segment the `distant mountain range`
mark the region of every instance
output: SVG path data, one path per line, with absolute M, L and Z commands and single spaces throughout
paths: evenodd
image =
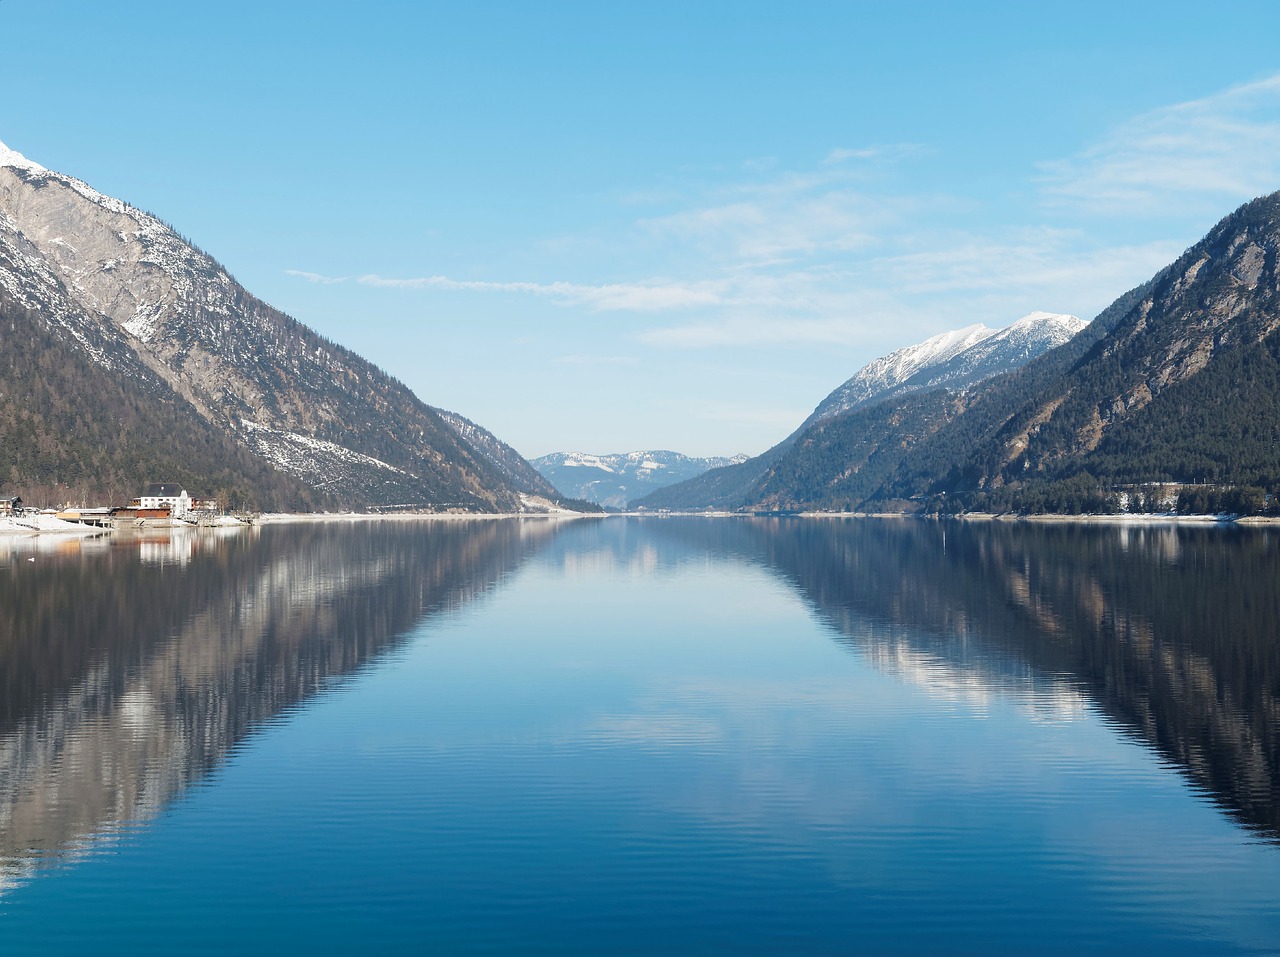
M 156 218 L 0 146 L 0 483 L 31 502 L 75 500 L 126 501 L 148 482 L 166 480 L 247 508 L 414 508 L 501 511 L 541 508 L 568 496 L 606 504 L 675 509 L 1080 511 L 1111 507 L 1120 487 L 1197 483 L 1195 510 L 1234 509 L 1236 499 L 1261 502 L 1280 491 L 1280 193 L 1260 198 L 1233 212 L 1174 263 L 1120 298 L 1087 326 L 1075 317 L 1036 312 L 1000 330 L 970 325 L 873 361 L 828 396 L 790 436 L 754 459 L 708 460 L 659 451 L 597 456 L 561 452 L 529 464 L 498 438 L 461 415 L 433 408 L 375 366 L 250 295 L 217 263 Z
M 1256 510 L 1280 489 L 1280 192 L 1247 203 L 1221 221 L 1207 236 L 1149 281 L 1126 293 L 1070 339 L 1037 355 L 1027 349 L 1008 371 L 962 386 L 913 369 L 908 379 L 931 384 L 907 393 L 887 384 L 860 392 L 854 385 L 867 372 L 887 367 L 886 383 L 907 381 L 893 370 L 912 366 L 881 359 L 843 387 L 794 435 L 759 458 L 662 490 L 638 503 L 647 507 L 914 511 L 997 510 L 1068 513 L 1114 509 L 1124 487 L 1146 508 L 1153 503 L 1152 485 L 1185 486 L 1179 509 L 1202 512 Z M 916 347 L 928 355 L 964 354 L 967 329 Z
M 559 497 L 552 487 L 511 448 L 465 417 L 426 405 L 406 387 L 350 350 L 327 340 L 251 295 L 214 260 L 160 220 L 71 177 L 52 172 L 0 144 L 0 481 L 29 500 L 98 499 L 125 501 L 147 481 L 181 482 L 195 494 L 217 494 L 244 508 L 420 507 L 472 511 L 520 511 L 531 502 Z
M 824 424 L 864 408 L 879 407 L 897 398 L 918 393 L 938 392 L 940 396 L 958 393 L 978 382 L 1013 370 L 1071 339 L 1087 325 L 1083 320 L 1069 315 L 1035 311 L 1000 330 L 977 324 L 942 334 L 872 361 L 826 397 L 796 431 L 760 456 L 714 470 L 633 503 L 641 507 L 683 509 L 736 508 L 766 500 L 774 482 L 769 479 L 776 466 L 785 477 L 792 470 L 786 459 L 798 457 L 792 448 L 800 443 L 803 450 L 806 435 Z M 890 434 L 897 424 L 891 421 L 885 425 Z M 844 464 L 832 462 L 832 468 L 842 469 Z
M 531 460 L 531 464 L 564 496 L 596 503 L 608 507 L 624 508 L 629 501 L 645 496 L 654 491 L 702 474 L 711 469 L 738 464 L 747 460 L 747 456 L 697 458 L 666 450 L 656 450 L 600 455 L 576 452 L 557 452 Z

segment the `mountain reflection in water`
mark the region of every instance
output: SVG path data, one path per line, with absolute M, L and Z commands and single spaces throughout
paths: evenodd
M 765 565 L 790 580 L 846 641 L 869 661 L 933 688 L 934 693 L 976 700 L 989 695 L 1013 696 L 1041 719 L 1072 717 L 1088 699 L 1120 728 L 1170 761 L 1241 824 L 1268 840 L 1280 841 L 1280 536 L 1270 529 L 1161 525 L 1103 525 L 756 518 L 699 527 L 675 522 L 654 524 L 666 534 L 715 542 L 716 548 Z
M 216 767 L 252 731 L 396 646 L 415 622 L 473 600 L 502 580 L 552 533 L 546 522 L 453 521 L 430 524 L 374 523 L 253 528 L 226 533 L 177 529 L 101 543 L 10 542 L 0 554 L 0 889 L 34 869 L 86 851 L 124 825 L 150 819 Z
M 423 620 L 455 610 L 497 586 L 535 553 L 568 571 L 606 566 L 645 575 L 689 561 L 734 561 L 761 567 L 791 584 L 858 656 L 935 694 L 979 706 L 996 697 L 1017 701 L 1037 720 L 1070 720 L 1091 706 L 1179 769 L 1240 823 L 1266 840 L 1280 840 L 1280 639 L 1280 539 L 1270 530 L 863 520 L 671 518 L 570 523 L 513 520 L 266 527 L 227 535 L 178 531 L 149 539 L 88 542 L 31 552 L 11 542 L 0 559 L 0 886 L 90 849 L 130 824 L 152 818 L 216 768 L 255 730 L 394 649 Z

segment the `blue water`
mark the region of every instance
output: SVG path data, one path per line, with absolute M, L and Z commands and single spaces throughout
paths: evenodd
M 1280 838 L 1276 821 L 1276 546 L 1267 532 L 943 527 L 935 523 L 611 519 L 268 528 L 233 537 L 115 544 L 74 553 L 14 551 L 3 568 L 6 707 L 0 777 L 7 875 L 0 897 L 0 953 L 157 953 L 1280 953 Z M 1217 597 L 1189 596 L 1191 584 L 1222 581 Z

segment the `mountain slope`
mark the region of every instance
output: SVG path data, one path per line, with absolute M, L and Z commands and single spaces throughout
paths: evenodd
M 1207 236 L 1147 283 L 1119 298 L 1080 338 L 1019 373 L 990 382 L 972 397 L 967 411 L 909 454 L 883 494 L 899 498 L 946 492 L 978 505 L 994 494 L 998 503 L 1014 507 L 1037 486 L 1070 480 L 1115 482 L 1202 481 L 1272 485 L 1280 481 L 1273 385 L 1280 373 L 1280 292 L 1276 264 L 1280 240 L 1280 192 L 1248 203 L 1221 221 Z
M 512 460 L 509 448 L 461 417 L 430 408 L 399 383 L 351 351 L 326 340 L 248 293 L 212 258 L 190 245 L 164 223 L 71 177 L 49 171 L 0 145 L 0 237 L 8 264 L 1 280 L 25 306 L 50 316 L 83 353 L 103 369 L 146 369 L 206 422 L 270 466 L 331 499 L 355 505 L 420 505 L 478 510 L 518 509 L 519 493 L 512 478 L 547 494 L 551 489 Z
M 1073 316 L 1043 312 L 1034 312 L 1001 329 L 992 329 L 979 324 L 936 336 L 920 344 L 904 348 L 872 362 L 823 400 L 798 432 L 815 423 L 872 403 L 900 395 L 942 387 L 957 389 L 1010 370 L 1067 341 L 1083 329 L 1087 323 Z
M 743 498 L 744 505 L 771 510 L 822 509 L 855 510 L 883 489 L 909 449 L 936 433 L 963 410 L 963 398 L 944 388 L 924 392 L 897 396 L 812 424 L 756 481 Z
M 33 505 L 70 502 L 127 502 L 152 477 L 161 476 L 236 507 L 301 510 L 334 506 L 335 501 L 272 467 L 199 416 L 163 380 L 125 353 L 110 353 L 111 337 L 84 330 L 86 345 L 68 337 L 67 329 L 44 309 L 30 306 L 4 282 L 11 276 L 4 243 L 0 242 L 0 482 Z M 109 369 L 92 357 L 94 353 L 112 357 Z
M 628 502 L 657 490 L 689 479 L 713 469 L 734 465 L 746 460 L 747 456 L 697 458 L 666 450 L 655 450 L 603 455 L 573 452 L 556 452 L 533 460 L 532 464 L 562 495 L 612 507 L 625 507 Z
M 941 388 L 954 393 L 1016 368 L 1074 338 L 1087 324 L 1073 316 L 1036 311 L 998 331 L 979 324 L 939 335 L 872 361 L 826 397 L 794 433 L 761 455 L 740 464 L 715 470 L 647 497 L 635 504 L 642 507 L 675 509 L 734 508 L 749 504 L 772 508 L 791 508 L 830 498 L 846 503 L 873 495 L 898 464 L 908 447 L 893 436 L 898 429 L 910 445 L 937 430 L 962 408 L 943 395 L 917 401 L 912 398 Z

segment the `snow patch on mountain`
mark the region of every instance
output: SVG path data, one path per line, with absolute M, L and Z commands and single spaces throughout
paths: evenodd
M 7 166 L 34 172 L 47 172 L 45 168 L 28 159 L 20 153 L 10 148 L 0 141 L 0 166 Z
M 381 460 L 349 449 L 341 445 L 304 434 L 275 429 L 247 420 L 241 420 L 244 437 L 251 449 L 283 471 L 320 488 L 343 476 L 344 467 L 357 466 L 369 466 L 400 475 L 409 474 Z
M 801 431 L 815 423 L 894 396 L 941 387 L 961 388 L 1020 366 L 1041 354 L 1066 342 L 1088 324 L 1072 315 L 1036 311 L 1001 329 L 995 329 L 979 324 L 944 333 L 872 361 L 828 396 L 801 427 Z
M 712 469 L 745 461 L 748 457 L 743 455 L 698 458 L 667 450 L 640 450 L 623 453 L 599 454 L 579 452 L 557 452 L 532 460 L 532 464 L 563 495 L 621 509 L 629 502 L 656 490 L 694 477 Z
M 497 470 L 518 492 L 536 497 L 554 497 L 555 491 L 542 475 L 512 447 L 499 439 L 489 431 L 457 413 L 438 408 L 434 410 L 447 425 L 476 453 Z

